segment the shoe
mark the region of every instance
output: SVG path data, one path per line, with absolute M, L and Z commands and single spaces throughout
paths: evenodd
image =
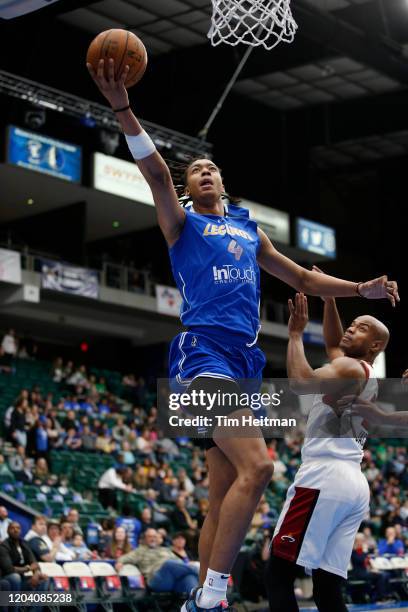
M 180 612 L 236 612 L 236 609 L 230 606 L 226 600 L 221 602 L 220 604 L 215 607 L 209 608 L 211 609 L 199 607 L 196 602 L 196 596 L 201 587 L 195 587 L 191 592 L 189 598 L 183 605 Z

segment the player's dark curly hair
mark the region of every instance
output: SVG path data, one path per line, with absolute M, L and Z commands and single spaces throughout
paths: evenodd
M 185 195 L 185 191 L 187 186 L 187 181 L 188 171 L 191 165 L 195 162 L 202 159 L 208 159 L 204 154 L 200 156 L 195 156 L 183 163 L 171 161 L 167 161 L 170 170 L 177 195 L 181 204 L 182 204 L 189 200 L 188 196 Z M 241 200 L 232 196 L 224 192 L 221 197 L 228 199 L 230 203 L 238 204 Z M 220 174 L 222 170 L 219 168 Z

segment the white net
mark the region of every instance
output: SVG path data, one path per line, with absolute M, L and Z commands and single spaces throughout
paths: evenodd
M 213 8 L 212 23 L 208 36 L 212 45 L 216 46 L 222 42 L 234 46 L 240 43 L 246 44 L 253 47 L 262 46 L 269 50 L 281 42 L 292 43 L 298 26 L 291 13 L 290 0 L 212 0 Z

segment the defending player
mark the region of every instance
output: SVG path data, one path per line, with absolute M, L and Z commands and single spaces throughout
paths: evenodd
M 316 370 L 312 369 L 305 356 L 302 335 L 308 320 L 307 298 L 298 292 L 294 305 L 290 299 L 289 339 L 287 357 L 288 376 L 300 394 L 315 392 L 317 387 L 324 391 L 326 385 L 330 390 L 330 395 L 316 394 L 308 419 L 306 436 L 302 451 L 302 464 L 290 488 L 272 540 L 267 582 L 271 612 L 299 612 L 293 587 L 296 576 L 296 564 L 312 571 L 314 600 L 320 612 L 347 612 L 341 588 L 347 572 L 356 533 L 369 508 L 369 486 L 360 468 L 366 434 L 362 418 L 345 414 L 337 408 L 336 391 L 341 396 L 344 390 L 353 388 L 362 398 L 371 399 L 376 396 L 378 386 L 372 365 L 377 355 L 386 348 L 389 337 L 388 329 L 378 320 L 370 316 L 361 316 L 355 319 L 344 334 L 334 298 L 326 299 L 324 310 L 324 331 L 326 347 L 331 363 Z M 334 432 L 329 438 L 328 430 Z

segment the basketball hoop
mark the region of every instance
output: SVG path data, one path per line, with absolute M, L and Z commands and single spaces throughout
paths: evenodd
M 230 45 L 234 46 L 240 43 L 246 44 L 252 47 L 262 46 L 269 51 L 281 42 L 292 43 L 298 26 L 291 13 L 290 0 L 212 0 L 213 7 L 212 24 L 207 36 L 210 40 L 212 45 L 216 46 L 223 42 Z

